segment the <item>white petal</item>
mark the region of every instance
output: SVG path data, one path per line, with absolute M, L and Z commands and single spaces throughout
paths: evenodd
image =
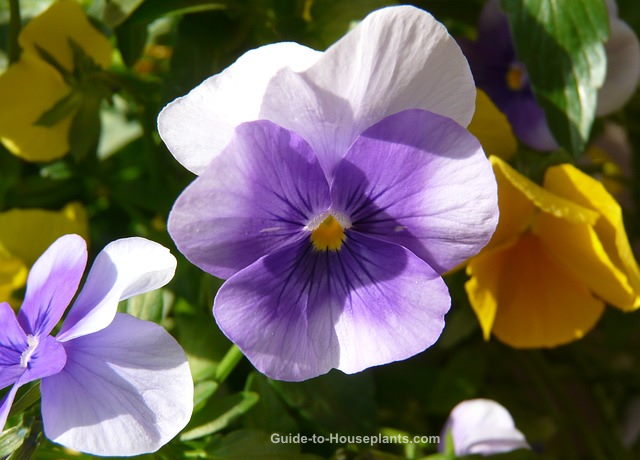
M 67 364 L 60 374 L 42 379 L 42 413 L 45 433 L 48 438 L 67 447 L 94 455 L 131 456 L 155 451 L 172 439 L 188 423 L 193 407 L 193 384 L 186 356 L 177 342 L 161 326 L 123 314 L 117 314 L 111 325 L 101 331 L 66 343 Z
M 185 96 L 175 100 L 164 108 L 158 118 L 158 129 L 161 137 L 173 155 L 184 167 L 197 174 L 201 173 L 213 158 L 226 146 L 236 126 L 243 122 L 256 120 L 259 114 L 264 92 L 270 79 L 283 67 L 289 67 L 295 70 L 303 70 L 316 61 L 322 53 L 295 43 L 283 42 L 264 46 L 248 52 L 241 56 L 236 62 L 221 73 L 210 77 Z
M 444 434 L 452 433 L 456 456 L 475 454 L 490 455 L 529 447 L 524 436 L 516 427 L 510 413 L 501 405 L 493 400 L 485 399 L 473 399 L 461 402 L 453 409 L 445 426 Z
M 456 42 L 448 33 L 445 27 L 428 13 L 410 6 L 384 8 L 370 14 L 354 29 L 333 45 L 308 69 L 296 75 L 286 69 L 279 72 L 271 82 L 267 90 L 261 116 L 298 133 L 307 140 L 318 154 L 326 171 L 331 171 L 333 165 L 362 131 L 389 115 L 411 108 L 425 109 L 450 118 L 466 127 L 471 120 L 475 106 L 475 86 L 467 61 Z
M 604 44 L 607 58 L 607 72 L 605 81 L 598 93 L 597 115 L 606 115 L 619 109 L 629 100 L 635 91 L 640 80 L 640 44 L 633 30 L 623 21 L 611 15 L 610 26 L 611 31 L 609 40 Z
M 131 237 L 117 240 L 107 245 L 97 256 L 83 288 L 68 315 L 57 338 L 60 341 L 68 341 L 74 338 L 101 330 L 109 325 L 115 316 L 119 302 L 135 295 L 151 291 L 167 284 L 173 277 L 176 267 L 176 260 L 169 250 L 158 243 L 139 237 Z

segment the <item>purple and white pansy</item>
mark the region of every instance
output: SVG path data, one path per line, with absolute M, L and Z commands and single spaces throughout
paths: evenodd
M 410 357 L 433 344 L 441 333 L 451 297 L 440 275 L 477 253 L 490 239 L 498 218 L 496 183 L 489 163 L 478 141 L 465 129 L 474 111 L 475 87 L 466 59 L 446 29 L 427 12 L 408 6 L 378 9 L 323 54 L 293 43 L 272 44 L 244 54 L 234 65 L 165 107 L 159 117 L 159 133 L 177 160 L 199 176 L 178 198 L 169 217 L 169 232 L 180 250 L 194 264 L 213 275 L 228 279 L 216 296 L 213 311 L 218 325 L 260 371 L 275 379 L 297 381 L 315 377 L 336 368 L 348 373 Z
M 176 435 L 188 423 L 193 407 L 193 384 L 185 354 L 176 341 L 159 325 L 117 312 L 118 301 L 162 287 L 173 277 L 177 261 L 163 246 L 142 238 L 127 238 L 112 242 L 99 253 L 57 336 L 51 335 L 77 291 L 85 269 L 87 258 L 86 244 L 79 235 L 67 235 L 57 239 L 34 264 L 29 274 L 24 301 L 17 317 L 8 303 L 0 303 L 0 388 L 11 387 L 0 404 L 0 429 L 4 426 L 17 391 L 22 385 L 41 379 L 42 417 L 45 435 L 53 441 L 76 450 L 98 455 L 135 455 L 155 451 Z

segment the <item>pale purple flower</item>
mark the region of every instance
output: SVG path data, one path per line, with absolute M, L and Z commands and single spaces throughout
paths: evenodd
M 501 10 L 497 0 L 489 0 L 483 9 L 478 24 L 478 36 L 475 42 L 461 41 L 475 78 L 477 86 L 485 91 L 496 105 L 508 118 L 517 137 L 528 146 L 538 150 L 553 150 L 559 147 L 549 127 L 543 110 L 535 99 L 525 66 L 517 57 L 506 14 Z M 640 44 L 633 30 L 618 17 L 618 9 L 614 0 L 606 0 L 609 16 L 610 36 L 605 45 L 607 64 L 606 78 L 598 93 L 596 114 L 600 116 L 609 114 L 621 108 L 634 93 L 640 79 Z
M 20 386 L 41 378 L 42 417 L 45 435 L 53 441 L 76 450 L 98 455 L 135 455 L 155 451 L 171 439 L 186 425 L 192 412 L 193 385 L 185 354 L 175 340 L 159 325 L 117 312 L 118 301 L 164 286 L 173 276 L 177 262 L 165 247 L 142 238 L 125 238 L 110 243 L 98 255 L 81 290 L 56 336 L 50 335 L 74 296 L 81 280 L 87 260 L 86 244 L 79 235 L 66 235 L 56 240 L 35 263 L 30 272 L 24 301 L 17 317 L 8 303 L 0 303 L 0 388 L 13 385 L 0 404 L 0 429 L 4 426 L 12 403 Z
M 222 74 L 213 77 L 164 109 L 159 118 L 160 134 L 178 160 L 200 176 L 179 196 L 169 217 L 169 232 L 182 253 L 194 264 L 217 277 L 228 278 L 214 301 L 214 315 L 219 326 L 261 372 L 275 379 L 298 381 L 325 373 L 334 367 L 350 374 L 374 366 L 408 358 L 432 345 L 441 333 L 451 298 L 440 275 L 478 252 L 492 236 L 497 220 L 496 184 L 491 168 L 477 140 L 464 129 L 473 114 L 475 92 L 468 66 L 457 44 L 431 15 L 412 7 L 393 7 L 374 12 L 323 54 L 294 44 L 275 44 L 247 53 Z
M 487 399 L 473 399 L 461 402 L 453 409 L 445 425 L 441 439 L 440 450 L 443 450 L 446 437 L 451 434 L 453 441 L 455 455 L 460 456 L 478 454 L 486 456 L 521 449 L 530 449 L 524 436 L 516 427 L 512 417 L 508 410 L 495 401 Z

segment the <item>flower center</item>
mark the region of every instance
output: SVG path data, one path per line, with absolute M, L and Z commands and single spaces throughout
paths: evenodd
M 346 238 L 345 231 L 345 227 L 349 227 L 348 223 L 342 221 L 330 214 L 316 226 L 312 230 L 310 238 L 315 250 L 319 251 L 330 250 L 336 251 L 340 250 L 343 243 Z
M 522 64 L 515 62 L 510 65 L 505 77 L 508 88 L 513 91 L 518 91 L 522 90 L 525 86 L 527 82 L 527 74 L 525 69 Z
M 27 342 L 28 346 L 26 350 L 22 352 L 20 359 L 20 367 L 25 368 L 28 366 L 29 362 L 33 355 L 36 349 L 39 344 L 39 339 L 37 336 L 27 335 Z

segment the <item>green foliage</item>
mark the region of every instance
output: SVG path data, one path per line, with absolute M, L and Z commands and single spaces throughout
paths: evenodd
M 526 66 L 536 98 L 544 109 L 550 127 L 559 144 L 576 156 L 583 153 L 588 140 L 596 109 L 597 91 L 604 81 L 606 70 L 606 58 L 603 44 L 608 36 L 608 16 L 603 0 L 574 0 L 570 2 L 551 0 L 524 0 L 520 1 L 502 0 L 502 6 L 509 16 L 518 56 Z

